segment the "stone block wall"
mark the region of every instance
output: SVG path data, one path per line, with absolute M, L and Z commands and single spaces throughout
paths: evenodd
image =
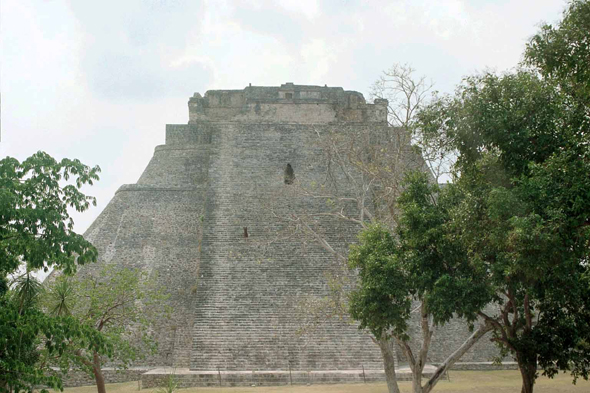
M 84 235 L 98 248 L 100 262 L 82 267 L 79 274 L 97 274 L 104 264 L 115 264 L 122 267 L 137 268 L 149 273 L 168 294 L 172 313 L 169 319 L 160 321 L 154 334 L 159 344 L 159 354 L 137 363 L 142 366 L 159 366 L 188 367 L 192 344 L 193 302 L 196 291 L 204 208 L 207 186 L 207 145 L 176 144 L 157 147 L 152 159 L 136 185 L 123 185 L 108 205 Z
M 278 371 L 216 372 L 183 373 L 177 370 L 174 376 L 179 388 L 198 387 L 233 387 L 242 386 L 246 387 L 259 386 L 302 385 L 348 383 L 372 383 L 385 381 L 385 376 L 383 370 L 353 370 L 331 371 Z M 156 373 L 151 371 L 142 375 L 141 382 L 142 389 L 158 387 L 164 384 L 170 374 L 164 373 Z M 411 380 L 411 373 L 401 373 L 397 376 L 399 381 Z
M 273 240 L 272 236 L 284 229 L 274 215 L 285 216 L 291 213 L 325 210 L 325 201 L 301 197 L 293 187 L 284 183 L 284 169 L 288 162 L 294 168 L 296 176 L 307 181 L 322 181 L 326 171 L 322 166 L 322 150 L 317 147 L 317 132 L 325 132 L 334 126 L 319 125 L 315 127 L 291 124 L 254 124 L 227 123 L 218 124 L 212 135 L 207 202 L 203 238 L 203 252 L 195 310 L 195 319 L 191 370 L 269 370 L 286 369 L 290 363 L 294 370 L 356 369 L 363 365 L 367 368 L 382 368 L 380 353 L 368 336 L 346 321 L 328 321 L 313 334 L 303 337 L 297 334 L 305 317 L 297 306 L 303 296 L 326 297 L 329 291 L 327 274 L 335 267 L 333 257 L 313 242 L 304 246 L 306 239 L 281 237 L 266 246 L 267 259 L 262 256 L 258 247 Z M 354 240 L 357 229 L 350 225 L 324 220 L 324 234 L 334 245 L 342 247 Z M 274 195 L 283 195 L 284 201 L 271 200 L 273 212 L 262 201 L 272 199 Z M 249 238 L 244 238 L 243 227 L 248 227 Z
M 116 370 L 112 368 L 103 368 L 103 375 L 107 384 L 129 382 L 133 381 L 139 381 L 142 379 L 142 375 L 148 371 L 150 367 L 134 367 L 124 370 Z M 95 381 L 93 377 L 88 375 L 86 372 L 79 370 L 71 370 L 63 380 L 64 386 L 69 387 L 74 387 L 95 385 Z M 138 382 L 138 388 L 141 384 Z

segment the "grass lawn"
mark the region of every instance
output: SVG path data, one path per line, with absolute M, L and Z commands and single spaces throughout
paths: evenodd
M 434 392 L 468 392 L 489 393 L 520 392 L 521 382 L 519 371 L 450 371 L 450 381 L 445 380 L 438 383 Z M 386 383 L 374 383 L 372 384 L 320 385 L 302 386 L 252 387 L 220 388 L 200 388 L 178 389 L 179 393 L 276 393 L 318 393 L 322 392 L 333 393 L 387 393 Z M 569 375 L 561 374 L 553 379 L 539 377 L 535 386 L 535 393 L 590 392 L 590 381 L 578 380 L 577 385 L 572 384 Z M 107 393 L 126 393 L 137 392 L 138 382 L 107 385 Z M 64 392 L 73 393 L 86 393 L 97 392 L 94 386 L 87 387 L 67 388 Z M 400 382 L 400 387 L 403 393 L 411 392 L 411 382 Z M 140 392 L 153 393 L 156 389 L 147 389 Z

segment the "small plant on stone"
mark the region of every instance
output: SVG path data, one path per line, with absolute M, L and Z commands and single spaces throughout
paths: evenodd
M 176 377 L 174 373 L 171 373 L 166 376 L 160 385 L 156 393 L 173 393 L 177 391 L 179 385 Z

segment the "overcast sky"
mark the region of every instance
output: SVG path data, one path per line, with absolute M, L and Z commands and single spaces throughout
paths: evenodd
M 77 158 L 89 165 L 101 165 L 101 181 L 86 192 L 98 198 L 98 206 L 81 215 L 75 215 L 76 231 L 83 232 L 106 205 L 120 185 L 136 182 L 152 155 L 155 146 L 164 143 L 165 123 L 187 123 L 188 117 L 187 100 L 195 92 L 203 93 L 209 89 L 241 89 L 248 85 L 275 86 L 287 82 L 336 86 L 365 93 L 383 70 L 395 63 L 409 63 L 420 74 L 432 79 L 439 91 L 450 92 L 463 76 L 490 68 L 500 71 L 514 67 L 520 60 L 525 43 L 543 21 L 552 23 L 560 19 L 565 2 L 561 0 L 412 0 L 405 1 L 309 0 L 270 1 L 171 0 L 70 0 L 0 0 L 0 67 L 2 102 L 2 137 L 0 155 L 23 159 L 41 149 L 58 158 Z

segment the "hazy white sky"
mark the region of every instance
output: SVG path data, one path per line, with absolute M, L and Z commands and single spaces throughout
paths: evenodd
M 543 21 L 552 23 L 560 19 L 565 4 L 563 0 L 411 0 L 404 1 L 356 0 L 291 0 L 285 1 L 253 0 L 249 1 L 197 0 L 1 0 L 0 5 L 0 79 L 2 98 L 2 138 L 0 156 L 12 156 L 22 159 L 41 149 L 58 158 L 77 158 L 89 165 L 99 165 L 103 170 L 100 183 L 85 191 L 98 198 L 98 206 L 81 215 L 75 215 L 77 231 L 83 232 L 106 205 L 120 185 L 136 182 L 152 155 L 155 146 L 164 143 L 165 123 L 187 123 L 188 117 L 187 100 L 195 92 L 203 93 L 209 89 L 241 89 L 249 84 L 272 86 L 287 82 L 339 86 L 364 93 L 383 70 L 395 63 L 408 63 L 434 81 L 439 91 L 450 92 L 463 76 L 488 68 L 504 70 L 517 65 L 525 43 Z

